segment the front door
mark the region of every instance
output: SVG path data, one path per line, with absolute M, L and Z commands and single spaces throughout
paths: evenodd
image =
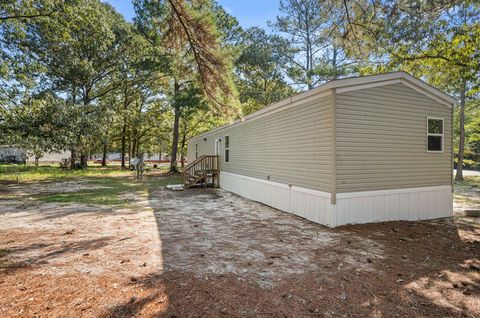
M 217 155 L 218 156 L 220 151 L 219 146 L 220 148 L 220 139 L 216 139 L 215 142 L 215 155 Z

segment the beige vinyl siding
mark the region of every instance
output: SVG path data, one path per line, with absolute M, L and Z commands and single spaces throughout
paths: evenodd
M 198 144 L 198 157 L 202 156 L 203 155 L 213 155 L 215 154 L 215 150 L 214 139 L 219 137 L 212 138 L 210 135 L 205 137 L 208 140 L 204 141 L 203 142 L 204 137 L 200 138 L 195 137 L 189 140 L 187 144 L 187 153 L 188 151 L 187 157 L 188 163 L 190 163 L 196 159 L 195 156 L 195 144 Z
M 220 150 L 221 170 L 227 172 L 266 180 L 270 175 L 270 181 L 278 182 L 320 191 L 330 192 L 332 177 L 331 143 L 332 119 L 330 96 L 314 98 L 310 98 L 296 102 L 294 106 L 267 114 L 191 139 L 188 144 L 189 160 L 193 160 L 195 155 L 195 144 L 199 144 L 198 149 L 199 156 L 205 154 L 214 154 L 215 139 L 221 138 Z M 230 138 L 230 162 L 224 162 L 224 138 L 227 134 Z
M 395 84 L 337 94 L 336 99 L 336 162 L 337 172 L 336 177 L 337 193 L 348 192 L 438 186 L 451 184 L 451 109 L 444 105 L 403 84 Z M 427 117 L 439 117 L 444 119 L 444 153 L 427 153 Z

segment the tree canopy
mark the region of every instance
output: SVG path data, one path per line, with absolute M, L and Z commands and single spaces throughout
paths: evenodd
M 186 141 L 192 136 L 245 115 L 288 97 L 299 91 L 312 88 L 329 80 L 351 76 L 398 70 L 405 70 L 450 93 L 460 100 L 456 113 L 456 139 L 459 166 L 463 167 L 463 160 L 474 167 L 480 156 L 478 119 L 480 64 L 480 10 L 478 2 L 473 0 L 401 1 L 368 0 L 356 1 L 279 0 L 279 14 L 265 30 L 256 26 L 245 28 L 215 0 L 133 0 L 136 15 L 132 22 L 128 22 L 111 6 L 99 0 L 5 0 L 0 5 L 0 143 L 16 144 L 37 155 L 47 151 L 72 150 L 71 166 L 85 166 L 89 155 L 116 151 L 121 153 L 122 166 L 126 167 L 130 158 L 146 153 L 169 153 L 172 171 L 177 169 L 177 157 L 183 158 L 186 152 Z

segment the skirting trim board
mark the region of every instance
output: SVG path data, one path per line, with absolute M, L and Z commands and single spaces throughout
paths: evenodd
M 330 193 L 323 192 L 245 176 L 224 172 L 220 172 L 220 186 L 224 189 L 252 200 L 257 201 L 280 210 L 292 213 L 311 221 L 331 227 L 349 224 L 401 220 L 422 220 L 439 218 L 452 216 L 453 211 L 453 202 L 451 185 L 431 187 L 345 193 L 337 193 L 337 201 L 335 205 L 330 204 Z

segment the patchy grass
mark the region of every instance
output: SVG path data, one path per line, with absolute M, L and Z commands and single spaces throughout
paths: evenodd
M 468 195 L 455 194 L 454 197 L 455 202 L 456 202 L 459 204 L 467 206 L 479 206 L 480 204 L 480 200 L 479 198 L 467 196 Z
M 12 165 L 8 166 L 4 165 L 0 167 L 0 181 L 16 181 L 17 177 L 19 177 L 20 182 L 27 181 L 41 181 L 49 179 L 58 179 L 71 178 L 95 176 L 112 175 L 110 176 L 119 175 L 127 175 L 132 173 L 127 170 L 122 170 L 118 167 L 109 167 L 105 168 L 95 167 L 90 167 L 86 169 L 73 170 L 67 169 L 63 169 L 59 167 L 45 166 L 26 166 Z
M 455 186 L 458 187 L 471 187 L 480 188 L 480 177 L 474 176 L 465 176 L 464 179 L 464 181 L 455 181 Z
M 457 204 L 462 206 L 474 208 L 476 207 L 480 207 L 480 177 L 474 176 L 466 176 L 463 181 L 455 181 L 455 190 L 454 199 Z
M 466 180 L 464 182 L 468 183 L 471 186 L 476 188 L 480 188 L 480 177 L 476 176 L 468 176 L 463 178 Z
M 95 189 L 95 190 L 75 192 L 76 193 L 62 193 L 44 196 L 40 197 L 39 199 L 44 202 L 51 203 L 79 203 L 86 204 L 109 205 L 119 205 L 125 202 L 125 200 L 123 200 L 119 197 L 119 193 L 117 189 Z
M 49 203 L 73 203 L 84 204 L 107 205 L 111 206 L 118 205 L 126 205 L 134 199 L 125 196 L 132 193 L 142 198 L 146 196 L 149 188 L 158 187 L 181 182 L 181 178 L 175 175 L 165 178 L 149 178 L 142 180 L 130 179 L 118 177 L 104 177 L 97 179 L 89 179 L 86 185 L 89 186 L 87 189 L 71 192 L 48 194 L 43 194 L 36 197 L 37 200 Z
M 56 180 L 69 178 L 90 177 L 113 176 L 126 176 L 133 175 L 133 172 L 128 170 L 122 169 L 118 165 L 114 165 L 103 167 L 96 165 L 83 169 L 73 170 L 60 168 L 59 166 L 43 166 L 21 165 L 0 165 L 0 181 L 12 182 L 16 182 L 18 177 L 20 183 L 21 182 L 42 181 L 52 179 Z M 151 170 L 147 167 L 146 174 Z M 165 167 L 161 167 L 161 169 L 165 169 Z M 159 172 L 163 170 L 155 170 Z

